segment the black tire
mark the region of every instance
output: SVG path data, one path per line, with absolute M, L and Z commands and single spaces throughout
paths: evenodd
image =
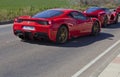
M 58 30 L 56 38 L 56 42 L 61 44 L 66 42 L 68 39 L 68 30 L 66 26 L 61 26 Z
M 18 33 L 20 34 L 17 34 L 18 38 L 22 39 L 20 40 L 25 40 L 25 38 L 23 34 L 22 33 Z
M 31 39 L 29 37 L 21 36 L 17 36 L 23 41 L 26 41 Z
M 29 41 L 31 39 L 27 38 L 23 37 L 25 38 L 19 38 L 23 41 Z
M 26 39 L 22 36 L 20 36 L 18 37 L 22 40 L 24 40 Z
M 118 20 L 119 16 L 117 14 L 114 24 L 117 24 L 118 22 Z
M 104 18 L 103 25 L 102 23 L 103 27 L 107 27 L 108 23 L 108 17 L 106 15 Z
M 94 22 L 92 29 L 91 35 L 95 36 L 99 34 L 100 32 L 100 26 L 99 22 L 95 21 L 97 22 Z

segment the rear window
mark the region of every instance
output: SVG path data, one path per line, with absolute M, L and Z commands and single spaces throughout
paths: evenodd
M 88 8 L 86 11 L 86 13 L 90 13 L 96 11 L 96 10 L 100 10 L 100 8 L 98 7 L 90 7 L 92 8 Z
M 33 16 L 33 18 L 48 18 L 58 16 L 62 14 L 63 14 L 63 12 L 58 10 L 48 10 L 41 12 Z
M 107 12 L 110 10 L 107 8 L 103 8 L 101 9 Z

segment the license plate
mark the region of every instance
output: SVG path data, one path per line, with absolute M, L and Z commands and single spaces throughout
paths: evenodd
M 31 26 L 23 26 L 23 29 L 26 30 L 35 30 L 35 27 Z

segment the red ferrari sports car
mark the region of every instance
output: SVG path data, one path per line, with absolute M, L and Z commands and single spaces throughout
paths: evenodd
M 115 24 L 118 23 L 118 13 L 115 11 L 111 11 L 111 10 L 107 8 L 97 7 L 91 7 L 89 8 L 85 11 L 84 12 L 87 16 L 91 17 L 95 17 L 99 19 L 102 25 L 102 27 L 106 27 L 108 24 L 115 23 Z
M 116 13 L 117 11 L 120 15 L 120 5 L 118 8 L 117 6 Z
M 90 34 L 95 35 L 99 34 L 101 27 L 101 25 L 98 19 L 96 18 L 91 18 L 87 17 L 82 13 L 78 11 L 71 9 L 50 9 L 45 11 L 35 14 L 37 15 L 31 16 L 22 16 L 15 19 L 14 22 L 13 28 L 14 34 L 23 40 L 36 39 L 40 40 L 41 39 L 45 39 L 47 38 L 54 42 L 61 43 L 65 43 L 67 40 L 72 38 L 73 37 L 77 37 L 85 35 L 89 35 Z

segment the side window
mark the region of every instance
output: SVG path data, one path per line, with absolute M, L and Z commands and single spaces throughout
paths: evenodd
M 110 15 L 111 15 L 111 11 L 108 9 L 106 9 L 107 14 Z
M 110 10 L 108 9 L 104 10 L 107 12 L 110 12 Z
M 69 16 L 76 19 L 85 20 L 88 18 L 81 13 L 79 12 L 71 12 Z
M 108 10 L 110 9 L 104 8 L 103 9 L 105 12 L 110 13 L 112 11 Z

